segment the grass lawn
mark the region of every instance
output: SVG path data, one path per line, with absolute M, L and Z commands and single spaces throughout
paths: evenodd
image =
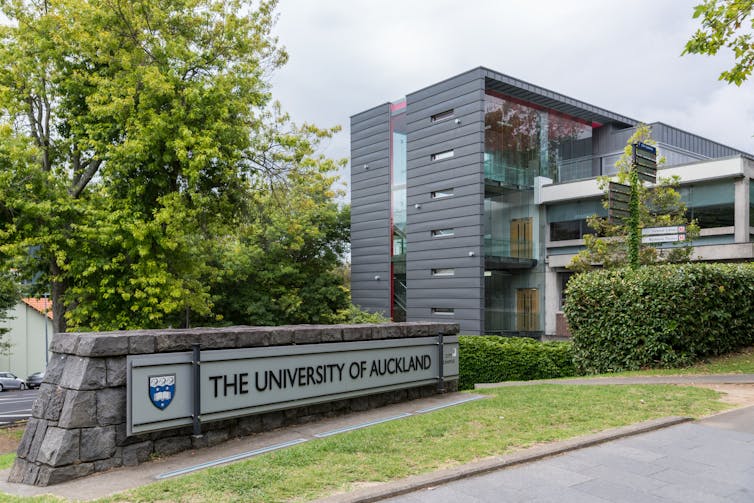
M 537 385 L 524 387 L 482 390 L 489 398 L 423 415 L 412 417 L 324 439 L 320 439 L 245 461 L 146 486 L 102 501 L 114 502 L 189 501 L 305 501 L 339 491 L 346 491 L 365 483 L 387 481 L 505 453 L 541 443 L 564 439 L 663 416 L 677 415 L 700 417 L 729 407 L 718 401 L 718 393 L 705 389 L 671 386 L 586 387 L 572 386 Z
M 729 374 L 754 373 L 754 347 L 750 347 L 723 356 L 713 357 L 689 367 L 681 368 L 657 369 L 652 369 L 637 371 L 631 371 L 603 374 L 598 375 L 593 377 L 641 376 L 646 375 L 682 375 L 705 374 Z

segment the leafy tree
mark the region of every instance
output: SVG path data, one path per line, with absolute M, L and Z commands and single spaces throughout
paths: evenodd
M 686 206 L 677 190 L 681 180 L 676 176 L 671 178 L 658 177 L 658 183 L 652 188 L 639 184 L 639 211 L 641 228 L 686 225 L 687 244 L 699 235 L 699 226 L 694 222 L 689 222 L 686 216 Z M 596 233 L 584 235 L 585 249 L 575 255 L 568 267 L 577 271 L 586 271 L 598 263 L 607 268 L 622 266 L 628 263 L 628 230 L 626 222 L 612 222 L 608 219 L 593 215 L 587 219 L 589 227 Z M 641 245 L 639 252 L 639 260 L 642 265 L 660 262 L 683 262 L 689 260 L 693 249 L 690 245 L 663 249 L 650 245 Z M 629 173 L 632 168 L 632 144 L 638 142 L 656 145 L 651 138 L 651 129 L 645 125 L 640 125 L 628 141 L 623 154 L 616 163 L 617 170 L 616 178 L 619 183 L 628 184 Z M 598 184 L 604 192 L 603 205 L 606 209 L 608 205 L 607 193 L 610 176 L 598 177 Z M 662 164 L 665 160 L 660 158 L 657 164 Z
M 256 176 L 277 169 L 259 157 L 254 138 L 262 127 L 262 113 L 269 100 L 268 72 L 285 62 L 286 55 L 272 35 L 275 1 L 263 1 L 256 6 L 241 0 L 43 0 L 0 0 L 0 11 L 13 22 L 0 28 L 0 161 L 5 169 L 0 172 L 0 255 L 28 276 L 44 271 L 37 284 L 51 284 L 55 330 L 64 332 L 69 321 L 76 327 L 103 327 L 162 326 L 193 310 L 203 316 L 211 313 L 210 281 L 219 274 L 209 259 L 214 237 L 230 234 Z
M 724 47 L 732 51 L 734 59 L 734 65 L 728 70 L 724 71 L 720 74 L 719 79 L 740 86 L 751 74 L 754 67 L 754 44 L 751 31 L 754 26 L 754 21 L 751 16 L 754 5 L 754 0 L 705 0 L 695 7 L 693 17 L 701 20 L 701 26 L 689 40 L 686 44 L 682 54 L 700 54 L 715 55 Z

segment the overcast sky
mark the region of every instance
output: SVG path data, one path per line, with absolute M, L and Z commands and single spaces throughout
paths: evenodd
M 719 72 L 730 66 L 731 57 L 727 54 L 714 57 L 691 55 L 680 57 L 685 42 L 698 25 L 692 18 L 694 5 L 701 0 L 498 0 L 462 1 L 440 0 L 281 0 L 276 32 L 291 56 L 288 64 L 275 73 L 273 93 L 297 122 L 312 122 L 320 126 L 343 125 L 343 132 L 331 142 L 325 153 L 334 157 L 349 157 L 349 117 L 370 107 L 403 98 L 406 94 L 480 65 L 643 122 L 663 122 L 754 154 L 754 83 L 738 87 L 718 81 Z

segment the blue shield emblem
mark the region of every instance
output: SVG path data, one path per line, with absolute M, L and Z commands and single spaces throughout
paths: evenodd
M 171 403 L 175 393 L 175 385 L 176 377 L 174 373 L 170 375 L 154 376 L 149 376 L 149 396 L 151 401 L 158 409 L 163 410 Z

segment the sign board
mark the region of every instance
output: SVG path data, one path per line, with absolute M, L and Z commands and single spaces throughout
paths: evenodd
M 632 164 L 638 175 L 641 180 L 651 183 L 656 183 L 656 173 L 657 169 L 656 154 L 657 152 L 655 147 L 641 142 L 633 143 L 633 157 Z
M 642 229 L 642 236 L 652 235 L 673 234 L 686 234 L 686 228 L 685 224 L 680 226 L 651 227 Z
M 200 421 L 212 421 L 389 391 L 437 383 L 443 379 L 458 379 L 458 339 L 456 335 L 385 340 L 201 351 L 198 373 L 191 352 L 127 356 L 127 435 L 191 425 L 194 421 L 194 411 L 198 409 Z
M 642 237 L 642 243 L 647 244 L 657 243 L 676 242 L 685 242 L 686 234 L 669 234 L 667 235 L 651 235 Z
M 631 190 L 630 186 L 614 182 L 609 182 L 608 187 L 608 215 L 611 220 L 618 219 L 627 219 L 630 215 L 629 206 Z

